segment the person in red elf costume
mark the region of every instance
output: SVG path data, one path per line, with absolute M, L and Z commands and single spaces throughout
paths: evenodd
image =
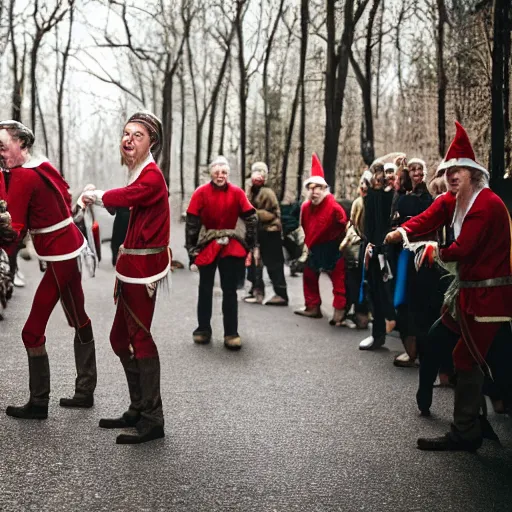
M 341 326 L 345 316 L 346 297 L 345 282 L 345 262 L 339 250 L 339 246 L 345 235 L 347 217 L 343 208 L 337 203 L 324 178 L 324 171 L 317 155 L 313 153 L 312 160 L 311 177 L 305 181 L 304 185 L 309 194 L 309 199 L 303 203 L 301 210 L 301 222 L 305 235 L 305 243 L 308 249 L 308 259 L 303 274 L 303 286 L 305 301 L 305 308 L 294 312 L 295 314 L 311 318 L 321 318 L 321 300 L 319 288 L 319 278 L 321 272 L 326 272 L 332 281 L 334 313 L 330 325 Z
M 245 271 L 245 260 L 248 252 L 256 246 L 258 217 L 255 209 L 248 200 L 244 191 L 229 182 L 230 167 L 226 157 L 219 156 L 210 165 L 211 182 L 201 186 L 193 193 L 187 210 L 186 223 L 186 247 L 189 253 L 190 265 L 198 266 L 200 277 L 197 312 L 198 326 L 193 333 L 193 341 L 198 344 L 206 344 L 211 341 L 212 331 L 211 326 L 212 298 L 215 274 L 218 266 L 223 296 L 222 307 L 224 330 L 224 344 L 227 349 L 236 350 L 241 349 L 241 339 L 238 332 L 238 317 L 237 290 L 238 284 Z M 245 234 L 236 229 L 239 217 L 245 225 Z
M 459 339 L 453 352 L 453 359 L 457 377 L 454 405 L 454 419 L 450 432 L 443 437 L 418 439 L 418 449 L 439 451 L 454 450 L 474 451 L 481 446 L 487 422 L 480 417 L 484 377 L 488 370 L 486 356 L 499 330 L 512 320 L 512 242 L 510 216 L 506 207 L 499 197 L 488 188 L 489 172 L 477 162 L 467 134 L 462 126 L 456 122 L 456 134 L 448 150 L 443 163 L 448 181 L 456 179 L 458 187 L 455 197 L 449 192 L 439 197 L 425 212 L 405 223 L 399 229 L 388 234 L 385 241 L 391 243 L 402 240 L 408 243 L 408 237 L 424 238 L 441 227 L 449 225 L 452 231 L 443 244 L 434 243 L 428 244 L 425 253 L 434 252 L 444 266 L 455 265 L 455 279 L 446 294 L 443 308 L 442 323 L 436 327 L 441 330 L 448 329 L 458 334 Z
M 22 331 L 22 338 L 28 354 L 30 382 L 30 397 L 28 403 L 21 407 L 8 406 L 6 415 L 26 419 L 43 419 L 47 417 L 50 388 L 50 371 L 46 345 L 45 331 L 50 315 L 60 299 L 70 327 L 75 329 L 74 348 L 77 374 L 74 398 L 61 400 L 59 405 L 67 407 L 92 407 L 97 378 L 94 339 L 90 320 L 85 310 L 78 257 L 87 245 L 84 237 L 72 221 L 71 208 L 71 198 L 68 185 L 57 170 L 45 159 L 31 157 L 30 152 L 35 140 L 32 131 L 18 121 L 2 121 L 0 125 L 0 157 L 6 170 L 4 176 L 8 209 L 12 219 L 12 226 L 18 234 L 17 240 L 6 247 L 8 255 L 14 254 L 20 241 L 28 231 L 31 235 L 38 258 L 47 263 L 47 268 L 35 294 L 29 316 Z
M 117 307 L 110 335 L 111 346 L 120 360 L 126 375 L 131 403 L 127 411 L 119 418 L 100 420 L 99 426 L 107 429 L 135 427 L 137 434 L 122 434 L 117 437 L 116 444 L 137 444 L 164 437 L 164 420 L 160 388 L 160 363 L 158 351 L 151 333 L 158 283 L 165 278 L 170 270 L 171 258 L 169 246 L 170 232 L 170 213 L 168 189 L 163 175 L 155 160 L 159 156 L 162 140 L 162 129 L 160 119 L 148 112 L 137 112 L 129 118 L 124 127 L 120 145 L 121 159 L 128 169 L 128 186 L 107 191 L 95 190 L 83 192 L 82 199 L 85 204 L 94 203 L 105 207 L 111 211 L 123 207 L 131 209 L 129 227 L 123 244 L 120 248 L 116 265 L 116 282 L 115 297 Z

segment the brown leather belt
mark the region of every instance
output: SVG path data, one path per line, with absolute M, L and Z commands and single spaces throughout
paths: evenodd
M 147 255 L 158 254 L 168 249 L 167 247 L 147 248 L 142 248 L 138 249 L 134 248 L 125 248 L 122 244 L 119 248 L 119 252 L 123 254 L 132 255 L 136 255 L 145 256 Z
M 497 287 L 501 286 L 512 285 L 512 276 L 504 276 L 502 277 L 492 278 L 484 280 L 474 281 L 460 281 L 459 288 L 476 288 Z

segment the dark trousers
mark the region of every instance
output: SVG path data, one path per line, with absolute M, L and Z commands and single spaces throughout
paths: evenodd
M 439 320 L 432 327 L 425 339 L 418 339 L 418 350 L 420 362 L 419 377 L 419 385 L 417 395 L 417 402 L 420 410 L 429 409 L 432 403 L 433 387 L 439 370 L 451 366 L 452 353 L 459 340 L 460 335 L 450 329 Z M 504 399 L 507 403 L 512 403 L 512 374 L 509 370 L 509 366 L 512 355 L 512 338 L 511 327 L 509 323 L 503 323 L 493 340 L 487 356 L 487 362 L 491 370 L 494 380 L 486 377 L 484 385 L 484 393 L 494 399 Z
M 224 336 L 238 335 L 238 314 L 237 287 L 240 275 L 244 272 L 245 258 L 229 257 L 219 258 L 209 265 L 199 267 L 200 278 L 199 285 L 199 293 L 197 310 L 199 331 L 212 332 L 211 325 L 213 292 L 214 280 L 217 266 L 219 270 L 221 288 L 223 293 L 222 308 L 224 328 Z
M 372 336 L 376 339 L 386 335 L 386 328 L 385 319 L 392 320 L 395 318 L 395 311 L 391 299 L 387 283 L 383 281 L 381 268 L 376 254 L 370 259 L 367 272 L 369 292 L 371 303 L 371 307 L 373 318 Z
M 263 266 L 266 267 L 274 289 L 275 294 L 288 301 L 287 288 L 284 273 L 284 263 L 283 246 L 280 232 L 269 232 L 263 231 L 258 233 L 258 239 L 261 258 L 263 265 L 257 266 L 252 263 L 251 268 L 248 274 L 248 279 L 252 284 L 252 290 L 260 290 L 264 295 Z

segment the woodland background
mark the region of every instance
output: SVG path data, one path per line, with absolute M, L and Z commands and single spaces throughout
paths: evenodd
M 48 156 L 76 189 L 92 181 L 99 187 L 122 185 L 125 171 L 120 167 L 118 145 L 124 121 L 136 108 L 147 108 L 161 117 L 164 127 L 164 148 L 160 164 L 174 194 L 186 201 L 195 187 L 207 179 L 207 163 L 220 153 L 232 161 L 234 183 L 245 185 L 253 161 L 264 160 L 269 164 L 271 183 L 282 199 L 291 200 L 301 193 L 303 176 L 308 176 L 312 151 L 322 158 L 327 180 L 338 197 L 354 198 L 360 173 L 377 157 L 396 150 L 424 158 L 433 171 L 445 152 L 454 132 L 453 120 L 459 120 L 470 134 L 478 160 L 491 169 L 493 183 L 498 185 L 511 165 L 511 42 L 512 10 L 508 0 L 135 0 L 0 0 L 0 117 L 20 120 L 36 131 L 37 151 Z

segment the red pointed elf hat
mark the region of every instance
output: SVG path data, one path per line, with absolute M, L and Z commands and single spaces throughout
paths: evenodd
M 489 172 L 483 166 L 476 162 L 475 155 L 466 131 L 459 122 L 455 121 L 456 129 L 456 133 L 445 156 L 444 160 L 438 168 L 438 171 L 442 169 L 447 169 L 454 166 L 468 167 L 480 170 L 489 178 Z
M 313 153 L 312 158 L 311 170 L 311 174 L 310 178 L 305 181 L 304 185 L 306 188 L 311 184 L 316 184 L 325 186 L 329 186 L 328 185 L 324 178 L 324 171 L 321 163 L 316 153 Z

